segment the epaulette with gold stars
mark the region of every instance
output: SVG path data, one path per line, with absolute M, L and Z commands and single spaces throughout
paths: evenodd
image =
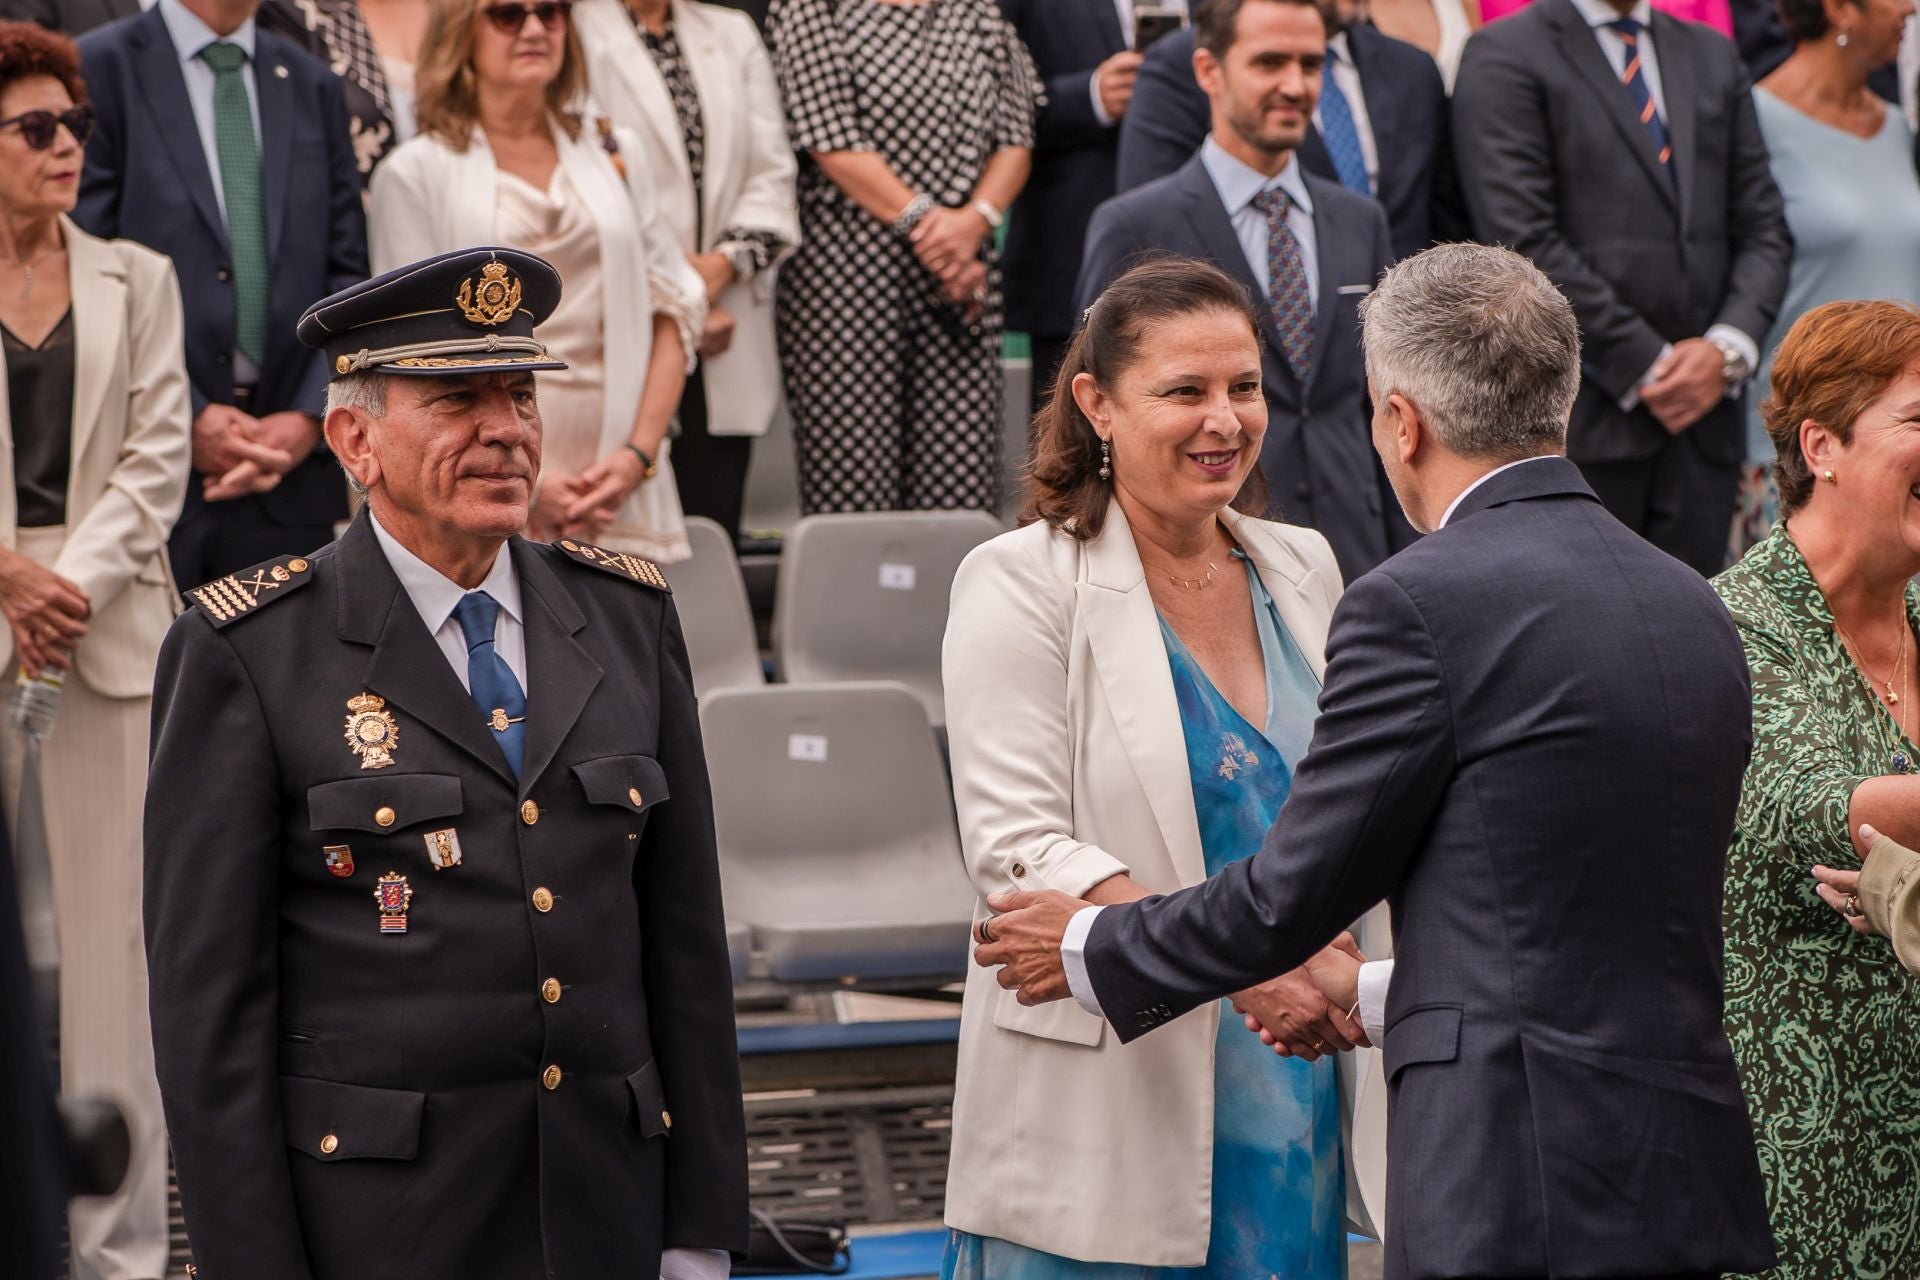
M 612 551 L 570 539 L 561 539 L 550 544 L 574 561 L 661 591 L 672 593 L 661 569 L 651 562 L 627 553 Z
M 308 559 L 286 555 L 212 581 L 186 593 L 217 627 L 223 627 L 299 589 L 313 579 Z

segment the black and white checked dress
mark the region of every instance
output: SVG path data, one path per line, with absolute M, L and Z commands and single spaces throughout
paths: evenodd
M 802 247 L 781 267 L 775 320 L 798 457 L 803 510 L 808 512 L 907 509 L 994 509 L 999 495 L 1003 306 L 997 262 L 988 245 L 988 299 L 976 322 L 942 297 L 937 278 L 919 264 L 908 242 L 861 208 L 804 159 L 798 184 Z M 774 58 L 795 147 L 801 151 L 875 151 L 908 186 L 947 206 L 964 207 L 990 156 L 1004 147 L 1030 147 L 1042 88 L 1026 51 L 993 0 L 927 0 L 920 4 L 888 4 L 878 0 L 776 0 L 771 19 Z

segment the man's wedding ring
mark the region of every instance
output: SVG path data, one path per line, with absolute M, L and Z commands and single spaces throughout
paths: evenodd
M 1848 893 L 1845 898 L 1841 908 L 1842 914 L 1849 919 L 1858 919 L 1865 913 L 1860 909 L 1857 894 Z
M 991 945 L 995 940 L 991 930 L 991 917 L 981 919 L 976 930 L 979 941 L 984 945 Z
M 1316 1052 L 1325 1053 L 1329 1047 L 1327 1043 L 1324 1039 L 1316 1038 L 1313 1042 L 1313 1047 Z

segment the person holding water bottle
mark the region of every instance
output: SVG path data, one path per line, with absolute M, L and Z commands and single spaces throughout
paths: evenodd
M 111 1094 L 123 1108 L 133 1133 L 133 1164 L 117 1196 L 79 1201 L 71 1220 L 74 1280 L 147 1280 L 167 1271 L 166 1150 L 150 1043 L 141 925 L 141 820 L 153 675 L 161 642 L 179 606 L 164 548 L 182 503 L 189 462 L 190 413 L 179 288 L 167 259 L 136 244 L 93 238 L 70 221 L 92 119 L 72 42 L 27 23 L 0 23 L 0 329 L 5 391 L 0 403 L 0 548 L 0 657 L 18 678 L 12 711 L 0 733 L 0 795 L 11 820 L 22 814 L 22 772 L 30 754 L 38 757 L 46 839 L 36 856 L 51 892 L 28 912 L 51 913 L 60 954 L 60 1079 L 65 1092 Z

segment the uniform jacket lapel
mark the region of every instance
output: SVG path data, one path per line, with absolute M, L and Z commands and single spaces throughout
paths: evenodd
M 373 647 L 365 678 L 366 687 L 474 758 L 513 786 L 513 775 L 473 701 L 429 632 L 380 548 L 370 524 L 371 517 L 363 512 L 350 526 L 338 544 L 338 633 L 343 640 Z M 396 757 L 404 760 L 404 739 Z
M 1111 505 L 1101 536 L 1084 546 L 1082 579 L 1075 588 L 1101 685 L 1181 884 L 1190 885 L 1207 878 L 1191 785 L 1184 736 L 1171 670 L 1140 560 L 1125 518 L 1117 504 Z
M 1593 90 L 1596 107 L 1605 114 L 1653 179 L 1663 198 L 1678 212 L 1677 193 L 1659 159 L 1646 128 L 1634 109 L 1631 96 L 1619 79 L 1593 31 L 1569 0 L 1542 0 L 1555 5 L 1550 17 L 1559 30 L 1559 51 Z M 1661 48 L 1662 70 L 1666 71 L 1665 50 Z M 1680 86 L 1665 76 L 1664 82 Z
M 136 20 L 144 25 L 135 46 L 136 74 L 149 111 L 156 119 L 181 123 L 160 131 L 169 154 L 196 209 L 217 243 L 225 247 L 228 236 L 214 195 L 213 182 L 197 129 L 190 127 L 194 118 L 177 52 L 160 12 L 155 8 Z
M 576 637 L 586 624 L 584 615 L 550 568 L 533 555 L 518 537 L 510 545 L 522 587 L 528 675 L 527 733 L 520 785 L 524 795 L 551 764 L 603 676 L 603 667 Z

